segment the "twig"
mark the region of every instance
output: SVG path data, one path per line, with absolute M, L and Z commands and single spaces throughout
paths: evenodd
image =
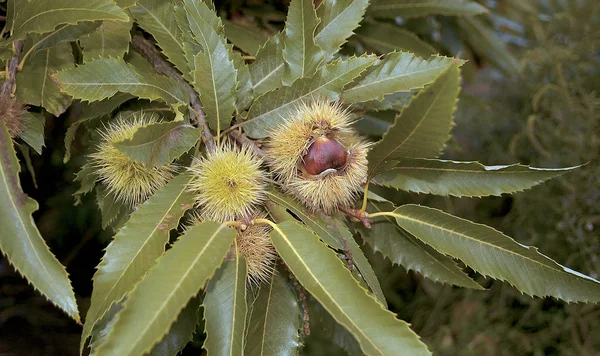
M 266 157 L 264 153 L 258 146 L 255 141 L 254 141 L 250 139 L 239 131 L 237 130 L 233 130 L 228 133 L 228 135 L 241 145 L 249 147 L 259 158 L 264 159 Z
M 367 212 L 347 207 L 339 206 L 339 210 L 347 215 L 352 221 L 357 222 L 361 222 L 366 228 L 370 228 L 371 227 L 371 223 L 369 218 L 369 214 Z
M 7 71 L 5 75 L 6 80 L 5 81 L 0 89 L 0 97 L 5 97 L 9 98 L 11 96 L 15 82 L 16 73 L 23 44 L 23 40 L 19 40 L 14 43 L 14 55 L 9 62 Z
M 150 62 L 157 73 L 166 75 L 182 83 L 187 87 L 191 97 L 191 104 L 198 126 L 203 126 L 202 138 L 209 152 L 215 152 L 217 147 L 212 134 L 206 120 L 206 116 L 198 96 L 191 85 L 166 61 L 162 57 L 158 49 L 153 44 L 143 37 L 139 35 L 134 35 L 132 39 L 132 46 Z

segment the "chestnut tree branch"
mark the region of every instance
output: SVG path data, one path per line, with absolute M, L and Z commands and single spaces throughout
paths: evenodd
M 209 153 L 216 151 L 216 144 L 206 120 L 206 116 L 201 104 L 199 97 L 192 86 L 184 79 L 182 75 L 178 72 L 165 60 L 163 58 L 159 50 L 149 41 L 140 35 L 134 35 L 132 38 L 132 46 L 149 61 L 157 73 L 165 75 L 174 79 L 182 83 L 187 87 L 191 97 L 191 105 L 194 112 L 197 124 L 203 128 L 202 133 L 202 139 Z
M 6 80 L 5 81 L 0 89 L 0 97 L 5 97 L 9 98 L 11 96 L 15 82 L 16 73 L 19 62 L 19 60 L 23 45 L 23 40 L 19 40 L 14 43 L 14 50 L 15 54 L 11 59 L 8 64 L 8 70 L 5 75 Z
M 233 130 L 228 133 L 228 136 L 232 138 L 241 145 L 249 147 L 256 156 L 262 159 L 267 158 L 261 148 L 257 145 L 255 141 L 252 140 L 239 131 L 237 130 Z

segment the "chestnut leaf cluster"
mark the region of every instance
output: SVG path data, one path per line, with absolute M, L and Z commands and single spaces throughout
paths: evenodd
M 0 56 L 8 69 L 0 95 L 3 116 L 0 120 L 0 251 L 34 288 L 79 323 L 81 319 L 74 292 L 65 269 L 49 250 L 32 217 L 39 204 L 22 192 L 16 149 L 42 151 L 44 115 L 60 116 L 76 104 L 80 114 L 65 132 L 65 163 L 76 155 L 85 161 L 75 179 L 74 205 L 86 194 L 95 194 L 103 226 L 114 233 L 94 274 L 91 301 L 84 320 L 80 351 L 101 355 L 176 355 L 193 337 L 203 318 L 204 346 L 209 355 L 299 354 L 310 331 L 309 301 L 333 318 L 339 330 L 332 340 L 348 337 L 355 352 L 371 355 L 430 355 L 430 351 L 408 324 L 389 311 L 378 277 L 362 249 L 372 249 L 396 264 L 439 283 L 483 291 L 473 273 L 507 282 L 528 296 L 557 298 L 570 302 L 599 303 L 600 282 L 563 266 L 492 228 L 428 207 L 394 201 L 388 189 L 455 197 L 486 197 L 522 191 L 578 168 L 536 168 L 518 164 L 495 166 L 439 159 L 451 134 L 464 60 L 437 54 L 432 46 L 380 19 L 448 15 L 468 19 L 487 10 L 472 0 L 423 2 L 415 0 L 323 0 L 316 8 L 313 0 L 292 0 L 280 26 L 266 26 L 260 31 L 225 19 L 234 19 L 207 0 L 9 0 Z M 346 42 L 356 40 L 371 43 L 377 53 L 348 53 Z M 368 123 L 384 109 L 390 118 L 378 131 Z M 405 36 L 406 42 L 373 41 L 381 33 Z M 87 151 L 74 150 L 73 141 L 85 136 Z M 469 274 L 457 261 L 472 269 Z

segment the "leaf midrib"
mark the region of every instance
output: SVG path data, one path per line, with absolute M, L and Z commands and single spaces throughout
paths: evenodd
M 348 89 L 345 93 L 347 95 L 352 92 L 361 89 L 367 88 L 374 85 L 380 85 L 388 81 L 396 81 L 400 78 L 406 77 L 410 77 L 421 74 L 425 72 L 439 70 L 443 65 L 442 66 L 428 67 L 424 69 L 407 73 L 406 72 L 399 75 L 391 76 L 385 76 L 379 71 L 376 76 L 377 80 L 375 81 L 369 81 L 364 84 L 360 84 Z M 410 62 L 409 65 L 404 68 L 404 71 L 410 67 Z M 421 64 L 426 63 L 424 60 Z M 378 79 L 383 77 L 385 79 Z
M 466 276 L 458 274 L 440 261 L 439 261 L 437 257 L 430 254 L 428 250 L 422 249 L 429 256 L 436 261 L 438 261 L 438 265 L 442 265 L 441 266 L 452 274 L 464 280 Z M 401 233 L 404 234 L 404 231 L 399 228 L 390 218 L 386 216 L 381 216 L 384 218 L 390 223 Z M 375 204 L 371 203 L 372 206 L 379 212 L 383 211 L 382 210 L 378 208 Z M 412 239 L 406 239 L 412 244 L 420 248 Z M 391 261 L 398 265 L 400 265 L 399 263 L 395 263 L 395 261 Z
M 121 280 L 130 267 L 137 258 L 143 249 L 158 229 L 166 217 L 173 208 L 179 199 L 184 193 L 186 189 L 181 189 L 178 194 L 169 207 L 165 212 L 162 217 L 152 230 L 148 235 L 141 246 L 127 265 L 121 272 L 117 280 L 113 284 L 109 291 L 104 295 L 108 296 L 114 291 L 117 285 Z M 99 318 L 96 318 L 93 324 L 90 325 L 90 329 L 85 337 L 87 339 L 94 325 L 97 323 Z M 109 298 L 103 298 L 100 306 L 104 306 Z M 100 314 L 100 318 L 105 315 L 108 307 L 104 312 Z M 96 316 L 99 314 L 95 312 Z M 86 322 L 88 318 L 86 315 Z
M 543 267 L 547 268 L 556 272 L 565 272 L 564 270 L 558 269 L 524 255 L 518 253 L 510 250 L 505 249 L 497 245 L 492 244 L 486 241 L 480 240 L 474 238 L 457 231 L 445 228 L 441 226 L 432 224 L 418 219 L 409 217 L 398 213 L 391 212 L 396 218 L 400 218 L 409 221 L 413 222 L 450 233 L 481 244 L 490 246 L 494 249 L 498 250 L 503 251 L 514 258 L 516 256 L 524 260 L 528 260 Z M 472 223 L 480 227 L 490 228 L 484 225 L 476 223 Z M 576 275 L 574 275 L 578 278 L 582 280 L 586 280 Z M 494 231 L 503 235 L 508 238 L 508 237 L 500 232 Z M 528 247 L 523 247 L 527 250 L 530 251 Z
M 477 170 L 467 169 L 463 170 L 459 169 L 443 168 L 428 167 L 416 166 L 397 166 L 389 171 L 412 170 L 439 171 L 451 172 L 456 173 L 464 173 L 487 174 L 529 174 L 540 174 L 552 172 L 552 173 L 565 172 L 568 170 L 564 169 L 557 169 L 537 170 L 515 171 L 508 171 L 504 169 L 512 167 L 519 167 L 514 165 L 509 165 L 498 169 L 492 170 Z M 452 162 L 455 163 L 460 164 L 462 163 Z
M 444 92 L 445 87 L 449 84 L 446 82 L 442 87 L 436 94 L 435 97 L 428 107 L 416 126 L 412 129 L 409 135 L 399 144 L 392 150 L 381 159 L 377 163 L 373 168 L 371 174 L 369 174 L 369 181 L 377 172 L 377 168 L 387 159 L 394 153 L 398 150 L 413 136 L 420 126 L 424 123 L 430 112 Z M 399 114 L 401 116 L 405 109 Z M 383 136 L 387 136 L 388 132 Z
M 50 278 L 50 280 L 54 280 L 53 276 L 50 274 L 45 265 L 42 261 L 34 246 L 30 236 L 29 231 L 26 226 L 21 215 L 22 215 L 11 193 L 11 188 L 9 185 L 7 178 L 7 173 L 4 167 L 3 162 L 0 162 L 0 170 L 2 174 L 2 180 L 6 189 L 7 194 L 10 200 L 10 202 L 13 208 L 17 213 L 18 221 L 26 233 L 27 241 L 31 247 L 34 252 L 36 257 L 43 269 Z M 8 131 L 4 129 L 4 124 L 0 123 L 0 130 L 5 130 L 6 133 Z M 9 142 L 2 142 L 1 144 L 9 145 Z M 0 158 L 0 160 L 4 160 L 6 158 Z M 27 196 L 25 199 L 29 199 Z M 57 285 L 58 283 L 52 284 Z M 10 152 L 10 147 L 8 149 Z
M 69 85 L 74 87 L 81 86 L 121 86 L 125 85 L 136 86 L 145 86 L 153 88 L 159 90 L 159 91 L 167 94 L 178 102 L 186 104 L 177 97 L 173 95 L 168 91 L 160 87 L 153 84 L 148 83 L 136 82 L 113 82 L 109 83 L 103 82 L 98 83 L 96 82 L 68 82 L 60 81 L 61 85 Z M 119 92 L 121 90 L 116 90 Z
M 265 318 L 263 323 L 263 327 L 261 341 L 261 348 L 260 355 L 264 355 L 264 351 L 265 339 L 268 321 L 272 294 L 273 290 L 274 280 L 275 270 L 274 268 L 273 273 L 271 278 L 271 282 L 269 286 L 269 291 L 265 312 Z
M 348 322 L 352 325 L 356 333 L 360 333 L 365 339 L 369 341 L 370 345 L 382 355 L 385 355 L 379 348 L 376 344 L 374 344 L 368 336 L 362 332 L 362 328 L 361 328 L 347 315 L 345 311 L 337 302 L 331 295 L 323 286 L 319 279 L 314 275 L 313 271 L 309 267 L 304 261 L 294 247 L 287 238 L 281 229 L 277 225 L 273 226 L 273 227 L 287 243 L 287 244 L 293 252 L 294 254 L 314 281 L 316 281 L 318 286 L 321 288 L 322 292 L 326 294 L 329 298 L 329 299 L 338 309 L 346 318 Z M 344 270 L 350 272 L 345 268 L 344 266 Z M 377 301 L 375 302 L 379 305 Z
M 44 11 L 37 14 L 29 18 L 28 20 L 24 21 L 18 29 L 20 30 L 29 22 L 40 16 L 45 16 L 43 15 L 49 14 L 53 12 L 70 12 L 68 11 L 75 12 L 81 11 L 88 12 L 95 12 L 113 16 L 110 18 L 119 21 L 127 21 L 120 17 L 112 18 L 116 15 L 110 12 L 95 9 L 83 8 L 59 8 L 61 9 L 56 9 Z M 85 21 L 84 19 L 79 21 Z
M 151 320 L 147 322 L 145 327 L 136 335 L 143 336 L 150 327 L 154 322 L 158 316 L 162 311 L 179 288 L 190 272 L 194 268 L 198 261 L 204 254 L 207 248 L 211 246 L 212 242 L 222 229 L 223 229 L 227 226 L 225 224 L 221 224 L 217 230 L 213 233 L 196 257 L 190 264 L 188 268 L 184 273 L 180 275 L 179 281 L 177 283 L 168 295 L 163 301 L 159 308 L 155 309 L 158 312 L 155 312 Z M 128 351 L 135 349 L 135 348 L 142 338 L 143 337 L 138 337 L 135 341 L 131 343 L 132 347 Z

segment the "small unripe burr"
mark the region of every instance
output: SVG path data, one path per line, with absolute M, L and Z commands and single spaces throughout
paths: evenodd
M 107 188 L 120 202 L 133 206 L 138 205 L 163 186 L 172 178 L 175 168 L 171 163 L 157 167 L 149 167 L 143 163 L 136 161 L 118 150 L 113 144 L 126 139 L 131 139 L 139 128 L 158 121 L 158 117 L 140 113 L 135 115 L 130 120 L 119 118 L 110 122 L 103 128 L 98 130 L 101 139 L 95 152 L 89 155 L 90 162 L 96 169 L 97 180 Z
M 5 124 L 9 133 L 11 137 L 15 137 L 20 135 L 24 129 L 24 125 L 20 119 L 23 114 L 27 112 L 25 108 L 17 101 L 9 97 L 0 97 L 0 124 L 3 123 Z
M 318 100 L 303 104 L 281 125 L 272 131 L 266 150 L 270 166 L 283 189 L 295 197 L 312 210 L 320 210 L 331 214 L 341 206 L 353 205 L 359 188 L 366 182 L 367 172 L 367 152 L 369 144 L 358 137 L 350 125 L 350 115 L 338 104 L 330 104 L 326 101 Z
M 278 256 L 270 238 L 271 228 L 265 224 L 251 224 L 243 230 L 239 229 L 236 236 L 236 241 L 239 254 L 245 258 L 247 269 L 247 281 L 249 286 L 257 285 L 267 280 L 272 275 Z M 202 216 L 202 214 L 194 213 L 189 221 L 188 226 L 194 226 L 205 220 Z M 266 218 L 266 214 L 261 211 L 254 211 L 247 217 L 249 220 Z
M 193 177 L 189 185 L 189 189 L 194 195 L 197 205 L 200 209 L 200 215 L 203 219 L 222 223 L 235 220 L 239 218 L 246 218 L 264 199 L 266 173 L 260 169 L 262 161 L 253 154 L 252 150 L 248 147 L 239 148 L 227 142 L 206 157 L 199 159 L 195 159 L 193 165 L 188 169 Z

